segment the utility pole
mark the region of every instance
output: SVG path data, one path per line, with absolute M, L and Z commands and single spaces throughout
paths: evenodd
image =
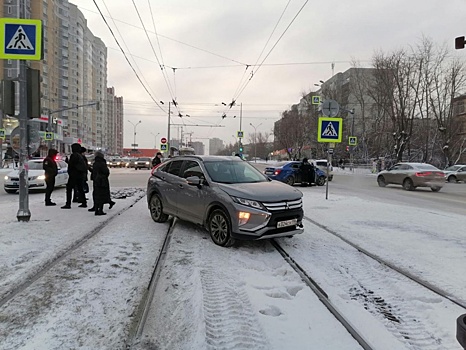
M 242 103 L 240 103 L 240 118 L 239 131 L 242 131 Z M 242 151 L 239 151 L 243 149 L 242 148 L 242 138 L 239 138 L 239 150 L 238 149 L 240 155 L 242 158 Z
M 171 140 L 170 139 L 170 116 L 171 112 L 170 108 L 171 106 L 171 102 L 169 102 L 168 105 L 168 122 L 167 139 L 167 155 L 170 155 Z

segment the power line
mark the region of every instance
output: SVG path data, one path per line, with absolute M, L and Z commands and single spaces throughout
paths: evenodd
M 308 2 L 310 0 L 306 0 L 299 10 L 288 25 L 283 32 L 269 51 L 262 61 L 258 68 L 256 69 L 255 73 L 256 75 L 262 65 L 280 41 L 284 35 L 304 8 Z M 249 83 L 252 79 L 254 75 L 251 75 L 250 79 L 247 81 L 243 88 L 239 91 L 238 95 L 233 98 L 233 101 L 237 100 Z
M 252 66 L 256 66 L 260 59 L 260 58 L 265 50 L 275 31 L 291 1 L 292 0 L 289 0 L 276 23 L 272 31 L 263 48 L 256 61 Z M 235 91 L 233 95 L 234 96 L 235 96 L 239 89 L 242 83 L 246 71 L 249 66 L 248 66 L 242 76 L 236 90 Z
M 164 35 L 155 33 L 158 37 L 161 37 L 171 41 L 179 43 L 179 44 L 187 46 L 197 50 L 202 51 L 220 58 L 234 62 L 239 64 L 243 66 L 247 66 L 247 64 L 227 57 L 210 51 L 181 41 L 176 39 L 174 39 Z M 115 21 L 119 22 L 138 29 L 143 29 L 131 23 L 130 23 L 115 19 Z M 80 9 L 93 13 L 97 13 L 96 12 L 79 6 Z M 102 16 L 101 12 L 100 15 Z
M 139 11 L 134 0 L 132 0 L 135 9 L 144 31 L 149 42 L 150 46 L 160 68 L 171 97 L 174 102 L 175 100 L 174 95 L 170 84 L 166 76 L 164 71 L 163 66 L 160 62 L 158 57 L 156 53 L 144 24 L 139 12 Z M 179 112 L 177 105 L 176 103 L 175 106 Z
M 94 3 L 111 34 L 117 44 L 134 73 L 141 84 L 151 98 L 154 102 L 162 111 L 166 112 L 159 104 L 154 98 L 145 85 L 142 81 L 140 77 L 131 63 L 125 52 L 121 46 L 113 31 L 106 20 L 101 11 L 98 5 L 95 0 L 93 0 Z
M 102 0 L 103 3 L 106 9 L 109 14 L 109 16 L 112 20 L 113 23 L 127 50 L 133 59 L 135 65 L 139 71 L 139 72 L 144 79 L 146 85 L 150 87 L 150 86 L 144 76 L 135 59 L 133 58 L 136 57 L 132 55 L 127 44 L 126 43 L 123 36 L 119 30 L 117 25 L 116 25 L 115 21 L 111 15 L 109 10 L 105 2 L 105 0 Z M 161 100 L 160 99 L 156 96 L 157 100 Z M 156 95 L 155 92 L 154 95 Z

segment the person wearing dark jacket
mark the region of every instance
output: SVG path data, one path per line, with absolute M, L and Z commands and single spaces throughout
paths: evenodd
M 81 200 L 79 207 L 87 208 L 87 204 L 85 194 L 83 191 L 82 183 L 83 183 L 84 174 L 87 174 L 87 170 L 88 168 L 81 154 L 81 146 L 78 142 L 71 145 L 72 153 L 69 158 L 68 165 L 68 172 L 69 176 L 68 181 L 66 187 L 66 204 L 60 208 L 65 209 L 70 209 L 72 200 L 73 190 L 76 186 L 78 191 L 77 195 Z
M 156 156 L 152 159 L 152 166 L 155 166 L 161 163 L 162 162 L 161 157 L 162 159 L 162 154 L 161 152 L 157 152 Z
M 110 210 L 116 202 L 111 201 L 109 178 L 110 172 L 105 159 L 103 153 L 99 151 L 96 151 L 94 161 L 92 168 L 91 178 L 93 182 L 93 197 L 94 203 L 93 208 L 90 208 L 89 211 L 95 211 L 95 215 L 107 215 L 103 211 L 103 207 L 106 203 L 110 204 Z
M 311 186 L 314 181 L 315 173 L 315 171 L 313 165 L 309 163 L 307 158 L 303 158 L 301 165 L 300 163 L 301 177 L 301 182 L 302 186 L 306 186 L 308 184 Z
M 81 149 L 80 153 L 84 159 L 86 166 L 86 171 L 83 175 L 82 183 L 81 184 L 77 184 L 73 191 L 73 198 L 72 202 L 77 203 L 82 203 L 81 199 L 78 195 L 79 191 L 77 187 L 80 186 L 82 187 L 82 192 L 84 193 L 88 193 L 89 191 L 88 182 L 87 184 L 88 177 L 87 172 L 90 171 L 88 161 L 85 155 L 87 151 L 86 147 L 81 147 Z
M 45 172 L 45 181 L 46 185 L 45 198 L 45 206 L 54 206 L 57 204 L 51 201 L 51 195 L 54 189 L 55 185 L 55 179 L 58 173 L 58 168 L 56 163 L 55 158 L 58 153 L 59 152 L 55 149 L 52 148 L 48 150 L 48 155 L 43 161 L 43 168 Z

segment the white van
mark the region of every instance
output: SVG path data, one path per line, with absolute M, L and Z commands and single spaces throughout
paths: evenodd
M 321 159 L 317 160 L 312 160 L 312 163 L 317 167 L 326 173 L 329 182 L 333 180 L 333 167 L 330 163 L 329 169 L 329 173 L 327 173 L 327 160 L 325 159 Z

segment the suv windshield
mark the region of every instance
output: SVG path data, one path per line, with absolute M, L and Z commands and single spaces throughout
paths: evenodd
M 232 184 L 237 183 L 249 183 L 264 182 L 268 181 L 266 177 L 248 163 L 243 161 L 213 161 L 204 163 L 207 171 L 212 180 L 216 182 Z

